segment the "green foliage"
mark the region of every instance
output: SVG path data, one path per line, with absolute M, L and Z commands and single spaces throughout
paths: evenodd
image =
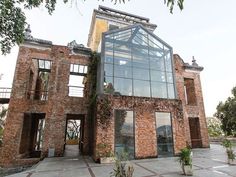
M 115 160 L 115 167 L 114 167 L 112 172 L 110 173 L 111 175 L 111 177 L 132 177 L 133 175 L 134 169 L 132 164 L 127 161 L 128 157 L 128 154 L 124 152 L 120 153 L 122 154 L 117 154 Z
M 0 45 L 1 53 L 5 55 L 9 53 L 11 49 L 14 45 L 22 43 L 24 39 L 24 30 L 27 23 L 26 22 L 26 18 L 24 13 L 22 9 L 22 7 L 25 9 L 30 9 L 39 7 L 40 5 L 44 5 L 50 15 L 52 14 L 55 9 L 57 1 L 55 0 L 0 0 Z M 176 2 L 176 0 L 164 0 L 164 2 L 170 9 L 171 14 L 173 12 L 173 8 Z M 185 0 L 177 0 L 177 5 L 182 11 L 183 7 L 183 1 Z M 128 0 L 111 0 L 114 4 L 119 3 L 124 3 Z M 72 0 L 63 0 L 64 3 L 67 3 L 69 1 L 74 1 Z
M 217 107 L 217 111 L 214 116 L 221 120 L 222 124 L 222 128 L 225 134 L 228 136 L 233 135 L 231 136 L 236 136 L 236 88 L 235 86 L 232 90 L 232 97 L 228 97 L 228 99 L 224 102 L 220 102 Z
M 226 139 L 225 138 L 222 142 L 222 146 L 227 149 L 231 149 L 232 147 L 232 142 L 230 140 Z
M 96 153 L 97 157 L 100 157 L 98 158 L 103 157 L 113 157 L 114 155 L 112 151 L 111 150 L 111 146 L 107 145 L 109 144 L 104 143 L 100 143 L 97 145 L 97 149 Z
M 192 152 L 190 148 L 186 147 L 180 150 L 179 158 L 179 161 L 182 166 L 184 165 L 188 165 L 192 166 Z
M 225 149 L 226 147 L 226 151 L 228 159 L 234 160 L 236 156 L 236 155 L 233 150 L 233 145 L 231 141 L 227 139 L 225 139 L 222 141 L 222 145 Z
M 208 118 L 207 121 L 208 132 L 210 137 L 218 137 L 224 135 L 223 131 L 221 127 L 222 127 L 222 124 L 220 120 L 216 118 L 215 118 L 211 117 L 213 118 Z
M 183 10 L 184 6 L 183 7 L 184 1 L 185 0 L 164 0 L 164 2 L 167 6 L 168 8 L 169 6 L 170 13 L 173 13 L 173 10 L 176 3 L 177 3 L 177 7 L 178 6 L 180 10 Z
M 3 132 L 4 128 L 4 119 L 7 113 L 7 109 L 2 106 L 1 105 L 0 114 L 0 147 L 2 143 Z

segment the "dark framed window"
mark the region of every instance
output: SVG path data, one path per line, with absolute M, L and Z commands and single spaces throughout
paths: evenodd
M 170 113 L 162 112 L 155 112 L 156 122 L 157 141 L 158 155 L 159 156 L 172 156 L 173 154 L 173 139 L 172 130 L 171 115 Z
M 115 110 L 115 153 L 118 155 L 123 153 L 127 153 L 129 158 L 130 159 L 134 159 L 135 155 L 135 145 L 134 126 L 134 118 L 133 111 L 121 110 Z

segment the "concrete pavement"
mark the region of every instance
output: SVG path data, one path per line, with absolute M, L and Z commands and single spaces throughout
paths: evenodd
M 108 165 L 94 163 L 90 157 L 85 157 L 81 156 L 76 158 L 70 157 L 66 157 L 46 158 L 35 166 L 27 171 L 8 176 L 10 177 L 109 177 L 115 164 L 106 164 Z M 193 149 L 193 161 L 194 177 L 236 177 L 236 166 L 230 166 L 226 163 L 227 159 L 226 157 L 225 150 L 221 146 L 216 144 L 212 144 L 210 149 Z M 177 162 L 177 157 L 170 157 L 168 158 L 159 158 L 151 159 L 135 160 L 131 161 L 134 166 L 134 177 L 155 177 L 153 176 L 162 177 L 181 177 L 182 172 L 178 160 Z

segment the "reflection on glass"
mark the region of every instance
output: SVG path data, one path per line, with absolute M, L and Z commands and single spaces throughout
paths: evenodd
M 113 65 L 109 64 L 104 64 L 105 75 L 108 76 L 113 76 Z
M 132 78 L 132 69 L 131 67 L 127 67 L 120 65 L 115 65 L 114 68 L 114 75 L 115 77 L 119 77 Z
M 118 78 L 114 78 L 114 85 L 115 93 L 122 95 L 125 95 L 132 96 L 132 80 L 130 79 Z
M 167 89 L 166 84 L 167 83 L 155 82 L 150 83 L 152 84 L 152 97 L 165 98 L 167 98 L 167 92 L 166 87 Z
M 175 98 L 174 85 L 172 84 L 167 84 L 168 88 L 168 98 L 173 99 Z
M 150 77 L 149 70 L 145 69 L 137 68 L 133 68 L 133 77 L 134 79 L 145 80 L 150 80 Z
M 134 159 L 134 135 L 133 116 L 133 111 L 119 110 L 115 110 L 115 150 L 116 154 L 120 154 L 124 152 L 129 154 L 128 155 L 129 159 Z
M 154 81 L 162 82 L 166 82 L 166 79 L 165 72 L 158 71 L 154 70 L 151 70 L 151 80 Z
M 135 96 L 139 96 L 150 97 L 150 85 L 148 81 L 134 80 L 134 94 Z
M 157 139 L 158 155 L 161 156 L 172 156 L 173 154 L 173 143 L 172 130 L 171 117 L 170 113 L 158 112 L 155 113 L 156 119 L 156 123 Z
M 114 90 L 122 95 L 146 97 L 171 98 L 175 98 L 174 80 L 173 78 L 172 63 L 171 48 L 149 32 L 140 27 L 133 27 L 123 30 L 117 30 L 110 34 L 105 34 L 105 41 L 103 41 L 105 44 L 104 63 L 104 73 L 105 80 L 107 76 L 113 77 L 114 83 Z M 107 84 L 105 81 L 105 85 Z

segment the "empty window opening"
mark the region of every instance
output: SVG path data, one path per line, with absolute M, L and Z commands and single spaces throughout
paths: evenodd
M 65 137 L 65 147 L 64 156 L 67 157 L 76 157 L 81 153 L 83 152 L 83 120 L 84 116 L 82 115 L 81 115 L 69 114 L 71 115 L 67 115 L 67 121 Z
M 43 113 L 35 113 L 29 114 L 31 113 L 25 113 L 24 116 L 23 125 L 22 129 L 20 147 L 19 152 L 23 158 L 30 158 L 39 157 L 41 156 L 41 152 L 43 141 L 43 134 L 45 122 L 45 114 Z
M 185 78 L 184 80 L 184 84 L 185 96 L 186 104 L 191 105 L 196 105 L 197 103 L 197 101 L 195 91 L 194 79 Z
M 200 127 L 199 118 L 197 117 L 189 117 L 189 127 L 190 131 L 191 143 L 192 148 L 198 148 L 202 147 L 202 143 L 200 131 Z
M 88 67 L 83 65 L 75 64 L 71 64 L 70 67 L 69 86 L 68 84 L 69 90 L 69 96 L 74 97 L 83 97 L 84 95 L 84 86 L 86 78 Z
M 48 100 L 48 96 L 49 80 L 51 69 L 51 61 L 47 60 L 37 59 L 33 59 L 33 64 L 31 67 L 30 75 L 29 80 L 29 92 L 28 97 L 29 99 L 42 100 Z

